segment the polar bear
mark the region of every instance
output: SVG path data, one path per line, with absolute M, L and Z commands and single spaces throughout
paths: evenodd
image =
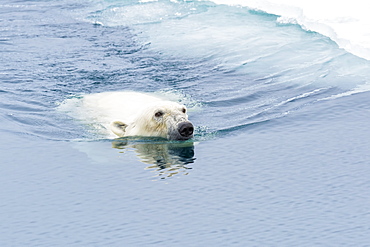
M 193 138 L 194 127 L 192 123 L 188 120 L 187 109 L 184 105 L 157 97 L 149 94 L 134 92 L 107 92 L 95 94 L 86 95 L 83 100 L 84 106 L 99 112 L 97 117 L 102 121 L 104 125 L 116 135 L 120 137 L 134 136 L 157 137 L 165 138 L 169 140 L 187 140 Z

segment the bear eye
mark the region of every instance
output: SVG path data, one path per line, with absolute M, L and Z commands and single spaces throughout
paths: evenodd
M 186 108 L 182 108 L 182 112 L 185 113 L 186 113 Z
M 160 117 L 164 115 L 165 114 L 161 111 L 159 111 L 155 113 L 155 117 L 159 118 Z

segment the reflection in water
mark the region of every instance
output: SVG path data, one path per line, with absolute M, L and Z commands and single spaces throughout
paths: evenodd
M 157 176 L 163 179 L 179 174 L 187 175 L 189 170 L 188 164 L 194 163 L 194 145 L 192 141 L 180 141 L 182 142 L 167 141 L 155 139 L 150 139 L 120 138 L 114 140 L 112 143 L 112 147 L 123 151 L 131 149 L 134 149 L 142 162 L 150 165 L 145 168 L 148 169 L 155 169 Z

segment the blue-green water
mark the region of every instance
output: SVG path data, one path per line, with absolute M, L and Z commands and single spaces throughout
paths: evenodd
M 275 16 L 240 8 L 201 2 L 164 1 L 141 3 L 134 1 L 3 1 L 0 5 L 0 134 L 1 188 L 0 193 L 0 246 L 367 246 L 369 242 L 370 198 L 370 164 L 369 103 L 370 62 L 346 52 L 329 39 L 319 34 L 305 31 L 298 26 L 277 24 Z M 93 123 L 87 124 L 60 110 L 58 106 L 68 99 L 80 97 L 84 94 L 123 90 L 175 94 L 189 107 L 189 118 L 196 127 L 194 142 L 173 143 L 147 139 L 113 140 L 101 136 Z

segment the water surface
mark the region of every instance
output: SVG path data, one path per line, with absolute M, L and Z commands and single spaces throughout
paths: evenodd
M 277 21 L 279 17 L 243 7 L 220 5 L 210 2 L 157 1 L 141 3 L 134 1 L 62 1 L 6 1 L 0 4 L 0 51 L 1 61 L 0 76 L 1 190 L 0 213 L 2 221 L 0 240 L 1 246 L 226 246 L 366 246 L 369 241 L 369 154 L 369 62 L 342 49 L 330 39 L 318 33 L 306 31 L 297 25 L 283 24 Z M 122 90 L 152 92 L 167 95 L 188 105 L 189 117 L 196 127 L 195 139 L 187 142 L 169 142 L 147 138 L 108 139 L 94 122 L 86 122 L 59 108 L 67 100 L 80 99 L 85 94 Z

